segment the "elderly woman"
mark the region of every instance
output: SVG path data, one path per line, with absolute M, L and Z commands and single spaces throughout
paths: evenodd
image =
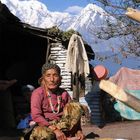
M 53 139 L 62 140 L 70 139 L 83 140 L 84 136 L 81 129 L 80 122 L 80 118 L 82 114 L 82 108 L 80 104 L 75 102 L 72 102 L 70 97 L 67 91 L 59 87 L 61 84 L 61 79 L 62 79 L 61 75 L 61 71 L 58 65 L 54 64 L 44 64 L 42 68 L 42 77 L 39 79 L 40 87 L 39 87 L 33 91 L 31 99 L 31 115 L 34 122 L 36 122 L 37 126 L 33 129 L 29 139 L 32 140 L 42 140 L 40 139 L 46 140 L 50 139 L 49 140 Z

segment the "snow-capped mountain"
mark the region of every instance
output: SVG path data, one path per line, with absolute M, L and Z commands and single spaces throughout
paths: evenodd
M 102 8 L 97 6 L 97 5 L 92 4 L 88 4 L 85 8 L 82 9 L 80 13 L 76 15 L 72 15 L 68 13 L 54 12 L 48 11 L 47 6 L 40 2 L 36 0 L 1 0 L 2 3 L 6 4 L 10 11 L 20 19 L 23 23 L 27 23 L 33 26 L 43 28 L 49 28 L 53 26 L 57 25 L 60 29 L 65 30 L 73 29 L 77 31 L 82 35 L 84 40 L 92 47 L 95 53 L 97 52 L 108 56 L 113 54 L 112 47 L 115 52 L 116 52 L 123 41 L 125 39 L 122 37 L 116 37 L 105 40 L 98 37 L 97 34 L 103 30 L 103 29 L 106 30 L 110 27 L 108 27 L 108 23 L 112 25 L 116 26 L 117 22 L 117 20 L 113 17 L 109 15 Z M 129 63 L 126 63 L 126 60 L 123 60 L 125 58 L 121 58 L 122 60 L 124 62 L 120 63 L 123 65 L 117 64 L 116 65 L 116 70 L 114 70 L 115 68 L 113 64 L 113 71 L 110 64 L 113 63 L 112 59 L 104 61 L 103 64 L 111 70 L 111 74 L 115 73 L 121 65 L 133 68 L 138 68 L 138 63 L 134 63 L 132 62 L 136 60 L 133 60 L 132 55 L 130 60 L 126 59 L 131 63 L 136 65 L 131 65 L 129 66 Z M 94 60 L 94 62 L 90 62 L 94 65 L 101 63 L 101 62 Z M 103 34 L 101 35 L 107 36 L 107 34 Z M 140 61 L 140 58 L 136 58 L 139 59 Z
M 65 30 L 73 29 L 77 31 L 82 34 L 83 38 L 88 44 L 92 46 L 95 52 L 97 51 L 101 51 L 100 46 L 104 45 L 105 51 L 110 50 L 110 46 L 113 47 L 114 43 L 114 41 L 108 41 L 99 39 L 95 34 L 96 34 L 102 30 L 102 28 L 106 29 L 108 28 L 107 23 L 107 21 L 111 22 L 111 24 L 116 24 L 116 19 L 111 16 L 107 16 L 109 15 L 101 8 L 96 5 L 90 4 L 89 4 L 77 15 L 71 15 L 68 13 L 52 12 L 48 11 L 47 7 L 42 3 L 36 0 L 21 0 L 1 0 L 3 3 L 7 5 L 11 12 L 19 18 L 23 23 L 27 23 L 33 26 L 39 27 L 42 28 L 48 28 L 57 25 L 60 29 Z M 115 42 L 118 42 L 114 37 Z

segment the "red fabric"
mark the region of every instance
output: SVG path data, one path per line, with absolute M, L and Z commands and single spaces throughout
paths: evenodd
M 42 87 L 38 87 L 40 88 L 35 89 L 32 94 L 31 99 L 31 114 L 33 121 L 37 122 L 39 125 L 44 126 L 48 126 L 49 124 L 49 123 L 46 119 L 48 118 L 50 120 L 59 120 L 62 115 L 63 109 L 67 102 L 68 103 L 71 99 L 69 95 L 65 90 L 61 89 L 57 90 L 61 93 L 58 93 L 61 95 L 62 101 L 61 99 L 60 112 L 58 114 L 52 113 L 52 112 L 48 99 L 47 95 L 44 93 L 44 89 Z M 51 94 L 52 103 L 54 107 L 54 109 L 58 110 L 57 109 L 57 95 L 55 94 Z
M 122 68 L 118 70 L 118 71 L 114 76 L 110 77 L 109 81 L 110 80 L 111 81 L 120 87 L 124 89 L 135 90 L 140 90 L 140 70 L 131 69 L 126 67 L 122 67 Z

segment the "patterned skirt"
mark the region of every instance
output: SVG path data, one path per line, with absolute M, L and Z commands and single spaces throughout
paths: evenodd
M 84 111 L 80 103 L 76 102 L 71 102 L 67 104 L 64 109 L 62 118 L 59 121 L 59 122 L 52 121 L 51 123 L 63 131 L 67 137 L 74 137 L 76 135 L 77 129 L 78 131 L 81 127 L 80 126 L 80 121 L 81 117 L 84 112 Z M 23 137 L 19 140 L 54 140 L 56 139 L 55 135 L 51 129 L 45 126 L 35 126 L 30 133 L 30 136 L 27 137 L 29 138 Z

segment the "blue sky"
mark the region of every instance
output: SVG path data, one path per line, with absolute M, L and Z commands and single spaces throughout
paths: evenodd
M 72 13 L 77 12 L 83 7 L 84 7 L 91 1 L 89 0 L 38 0 L 40 1 L 46 5 L 49 11 L 58 11 L 62 12 L 67 11 L 67 12 L 71 11 Z

